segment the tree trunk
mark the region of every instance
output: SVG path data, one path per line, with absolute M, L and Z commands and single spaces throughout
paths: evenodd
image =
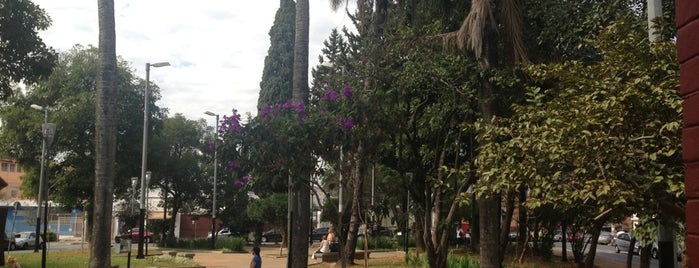
M 593 223 L 593 227 L 590 234 L 591 238 L 590 243 L 590 247 L 589 252 L 585 259 L 585 267 L 588 268 L 594 268 L 594 261 L 596 253 L 597 245 L 599 244 L 597 244 L 603 223 L 603 221 L 597 221 Z M 585 241 L 585 237 L 583 234 L 583 241 Z
M 93 214 L 93 230 L 91 242 L 90 268 L 107 268 L 111 266 L 111 231 L 113 187 L 116 153 L 116 68 L 117 64 L 116 57 L 116 47 L 114 5 L 114 0 L 98 0 L 99 33 L 99 61 L 98 82 L 96 98 L 95 147 L 96 154 L 95 171 L 95 185 L 94 192 L 95 196 Z
M 479 198 L 480 224 L 480 263 L 482 268 L 501 268 L 501 262 L 499 242 L 500 234 L 499 230 L 500 208 L 500 198 L 496 196 L 495 197 Z
M 363 199 L 363 174 L 365 174 L 363 166 L 363 155 L 364 157 L 363 141 L 360 141 L 358 145 L 357 150 L 353 155 L 354 168 L 352 173 L 353 191 L 353 199 L 348 233 L 345 246 L 347 254 L 347 263 L 354 264 L 354 259 L 353 257 L 356 250 L 357 240 L 357 233 L 359 229 L 361 221 L 360 214 L 361 213 L 360 209 Z
M 628 268 L 632 268 L 633 267 L 632 262 L 634 253 L 635 243 L 637 242 L 635 237 L 631 235 L 631 239 L 629 245 L 629 249 L 627 253 L 626 264 Z
M 511 223 L 513 216 L 514 211 L 515 195 L 514 191 L 507 194 L 506 203 L 506 214 L 503 222 L 501 222 L 500 233 L 500 252 L 503 254 L 500 254 L 500 261 L 502 264 L 505 255 L 509 240 L 509 236 Z
M 480 261 L 481 267 L 486 268 L 495 267 L 497 268 L 502 267 L 499 244 L 500 232 L 500 206 L 501 200 L 499 195 L 495 195 L 490 197 L 479 197 L 480 223 Z M 478 100 L 482 118 L 486 124 L 491 123 L 492 119 L 495 114 L 496 110 L 494 103 L 495 94 L 494 93 L 494 85 L 488 81 L 483 81 L 478 94 Z M 490 52 L 490 46 L 484 45 L 484 55 L 481 59 L 481 65 L 483 69 L 490 70 L 490 60 L 488 56 Z M 494 42 L 487 37 L 491 36 L 486 36 L 485 39 L 489 43 Z

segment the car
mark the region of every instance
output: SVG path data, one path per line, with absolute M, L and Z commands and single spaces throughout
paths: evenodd
M 229 228 L 223 228 L 217 232 L 217 236 L 218 238 L 233 237 L 242 237 L 248 240 L 248 236 L 246 233 L 242 232 L 231 231 Z M 207 237 L 207 238 L 211 238 L 211 233 L 209 233 Z
M 10 238 L 9 250 L 34 248 L 36 241 L 36 233 L 32 231 L 25 231 L 23 232 L 16 233 Z M 43 238 L 39 237 L 40 244 L 43 244 Z
M 658 243 L 656 242 L 655 241 L 652 245 L 651 252 L 651 257 L 654 259 L 658 259 L 660 254 L 659 249 Z M 680 261 L 681 261 L 682 257 L 682 253 L 683 243 L 677 243 L 677 246 L 675 250 L 677 256 L 677 260 Z
M 262 233 L 261 242 L 271 242 L 278 243 L 282 241 L 282 237 L 281 233 L 277 230 L 276 229 L 272 229 Z
M 553 241 L 558 242 L 562 241 L 562 232 L 560 230 L 556 230 L 555 232 L 554 230 Z
M 614 241 L 616 245 L 615 248 L 616 253 L 621 253 L 619 252 L 623 251 L 629 252 L 631 238 L 631 234 L 626 232 L 618 232 Z M 639 244 L 638 241 L 634 244 L 634 249 L 633 247 L 632 251 L 634 254 L 638 254 L 640 251 L 640 242 Z
M 320 227 L 313 230 L 310 235 L 310 242 L 319 241 L 321 241 L 323 236 L 327 236 L 328 232 L 329 234 L 329 227 Z
M 378 229 L 378 234 L 374 235 L 373 232 L 376 232 L 370 229 L 369 231 L 368 229 L 369 235 L 370 236 L 379 236 L 392 237 L 396 236 L 396 232 L 393 230 L 386 227 L 381 227 L 379 231 Z M 356 236 L 361 237 L 365 234 L 363 232 L 359 232 Z
M 131 228 L 126 232 L 119 235 L 115 237 L 115 241 L 116 243 L 120 243 L 121 239 L 124 238 L 130 238 L 134 243 L 139 241 L 139 228 Z M 144 234 L 144 243 L 149 243 L 152 241 L 153 237 L 153 233 L 147 230 Z
M 598 239 L 597 243 L 600 244 L 606 245 L 610 244 L 613 240 L 614 239 L 613 235 L 609 232 L 605 231 L 601 231 L 599 236 Z

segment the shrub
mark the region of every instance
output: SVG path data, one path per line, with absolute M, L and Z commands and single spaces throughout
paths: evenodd
M 368 245 L 369 249 L 396 249 L 398 244 L 395 238 L 388 237 L 384 236 L 380 236 L 376 237 L 368 237 Z M 357 249 L 364 250 L 364 237 L 360 237 L 357 242 Z
M 457 256 L 450 253 L 447 258 L 447 268 L 478 268 L 479 264 L 478 260 L 470 258 L 469 256 Z M 429 263 L 425 254 L 419 255 L 412 253 L 408 253 L 406 256 L 406 263 L 412 267 L 429 267 Z
M 239 237 L 224 237 L 226 238 L 221 238 L 217 239 L 216 244 L 216 248 L 219 249 L 226 249 L 237 252 L 245 252 L 244 248 L 247 244 L 247 242 L 245 238 Z

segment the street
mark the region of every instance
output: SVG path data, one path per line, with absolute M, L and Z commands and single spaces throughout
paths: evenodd
M 627 252 L 621 251 L 623 252 L 617 253 L 615 251 L 615 247 L 610 245 L 598 245 L 596 252 L 595 263 L 602 261 L 607 262 L 615 267 L 625 267 L 627 255 Z M 554 242 L 554 253 L 559 259 L 561 255 L 562 246 L 561 242 Z M 640 255 L 634 255 L 632 259 L 633 267 L 640 267 Z M 571 250 L 572 246 L 568 243 L 567 250 L 568 252 L 567 257 L 569 261 L 573 259 L 573 255 Z M 658 259 L 651 259 L 651 267 L 658 267 Z M 585 249 L 589 250 L 589 246 Z

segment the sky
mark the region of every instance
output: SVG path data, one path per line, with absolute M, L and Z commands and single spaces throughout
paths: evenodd
M 162 98 L 157 104 L 160 108 L 168 108 L 170 117 L 179 112 L 192 121 L 202 118 L 213 121 L 211 117 L 204 114 L 207 110 L 220 115 L 231 115 L 234 108 L 241 114 L 255 114 L 264 60 L 270 45 L 269 34 L 280 0 L 258 0 L 254 1 L 232 0 L 223 1 L 219 0 L 188 1 L 182 0 L 115 0 L 116 45 L 117 55 L 128 62 L 136 75 L 145 79 L 145 63 L 169 62 L 171 66 L 150 69 L 149 79 L 160 87 Z M 98 24 L 97 1 L 79 0 L 32 0 L 49 14 L 52 20 L 52 26 L 39 34 L 47 45 L 59 51 L 67 51 L 76 44 L 98 46 Z M 310 0 L 309 68 L 317 65 L 323 42 L 334 28 L 340 29 L 351 22 L 343 7 L 336 12 L 331 10 L 329 0 Z

